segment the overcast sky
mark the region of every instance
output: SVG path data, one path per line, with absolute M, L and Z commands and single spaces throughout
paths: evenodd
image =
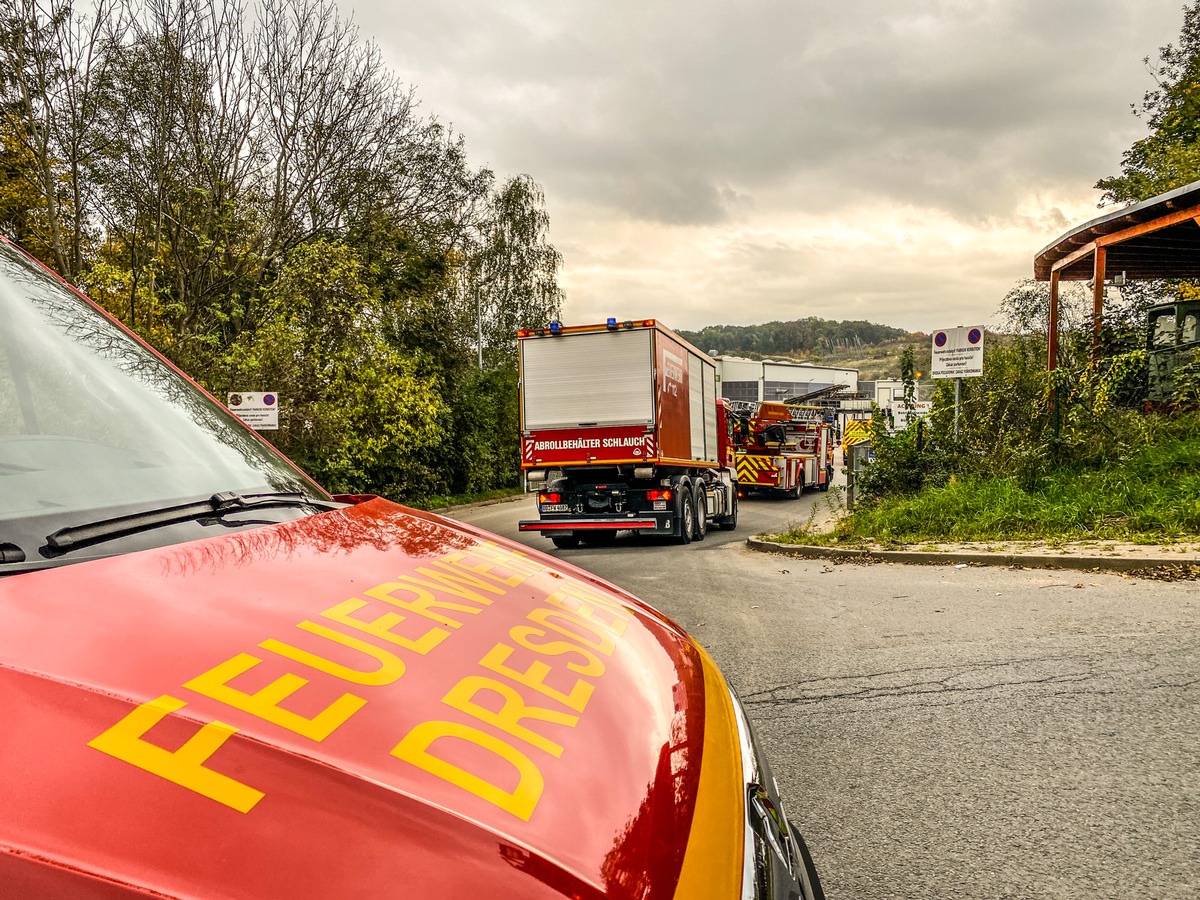
M 416 88 L 423 110 L 464 133 L 473 165 L 491 167 L 500 179 L 526 172 L 545 188 L 553 242 L 564 255 L 565 322 L 578 324 L 618 317 L 655 316 L 677 329 L 801 318 L 865 319 L 915 330 L 992 322 L 1007 290 L 1032 273 L 1032 256 L 1064 231 L 1098 215 L 1096 179 L 1119 172 L 1120 155 L 1146 128 L 1129 110 L 1154 83 L 1142 60 L 1179 36 L 1182 0 L 606 0 L 342 0 L 366 38 L 376 41 L 399 77 Z

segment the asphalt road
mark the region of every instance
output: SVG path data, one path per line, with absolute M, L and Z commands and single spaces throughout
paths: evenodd
M 685 546 L 619 540 L 614 547 L 559 550 L 535 534 L 518 538 L 618 583 L 673 616 L 707 646 L 745 702 L 773 763 L 791 817 L 805 833 L 830 899 L 961 898 L 1198 898 L 1200 885 L 1200 587 L 1194 582 L 1164 583 L 1097 573 L 810 562 L 754 553 L 743 546 L 745 536 L 806 520 L 826 495 L 807 494 L 798 501 L 754 499 L 744 502 L 737 532 L 710 532 L 706 541 Z M 518 518 L 534 518 L 530 500 L 462 511 L 455 516 L 513 538 Z

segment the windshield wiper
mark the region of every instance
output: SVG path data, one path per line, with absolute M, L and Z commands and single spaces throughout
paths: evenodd
M 136 533 L 170 525 L 241 511 L 274 507 L 278 508 L 311 507 L 323 510 L 341 509 L 345 505 L 313 498 L 299 492 L 241 494 L 234 492 L 219 492 L 204 500 L 175 506 L 158 508 L 80 525 L 65 527 L 47 536 L 43 556 L 53 556 L 69 552 L 75 549 Z

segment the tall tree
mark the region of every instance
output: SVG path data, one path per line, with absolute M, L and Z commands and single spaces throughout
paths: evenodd
M 110 0 L 94 0 L 90 17 L 75 14 L 70 0 L 12 0 L 0 14 L 0 106 L 9 121 L 3 130 L 9 140 L 14 140 L 29 164 L 20 175 L 35 184 L 40 203 L 38 214 L 46 229 L 47 250 L 54 267 L 69 280 L 76 280 L 84 269 L 87 249 L 94 237 L 92 217 L 99 207 L 86 169 L 105 146 L 109 135 L 95 127 L 99 84 L 104 78 L 108 57 L 105 48 L 120 37 L 126 21 Z
M 1122 174 L 1098 180 L 1096 187 L 1104 191 L 1104 200 L 1113 203 L 1137 202 L 1200 179 L 1200 1 L 1184 8 L 1184 21 L 1178 44 L 1169 44 L 1160 48 L 1157 60 L 1144 59 L 1157 85 L 1134 108 L 1134 114 L 1145 118 L 1151 134 L 1132 145 L 1122 156 Z
M 507 181 L 490 195 L 486 217 L 481 226 L 477 252 L 468 270 L 466 288 L 476 295 L 484 358 L 494 364 L 515 359 L 515 335 L 519 328 L 541 325 L 560 316 L 563 296 L 556 276 L 562 265 L 562 256 L 548 240 L 549 218 L 542 189 L 529 175 L 519 175 Z

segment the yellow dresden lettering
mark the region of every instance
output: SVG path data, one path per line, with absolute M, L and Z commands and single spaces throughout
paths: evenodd
M 581 679 L 576 680 L 569 693 L 565 693 L 545 683 L 545 678 L 551 673 L 551 667 L 543 662 L 535 659 L 523 672 L 504 665 L 516 650 L 502 643 L 491 649 L 480 662 L 481 666 L 535 690 L 578 712 L 583 712 L 594 690 L 593 685 Z
M 313 622 L 306 621 L 299 623 L 296 627 L 354 649 L 373 659 L 379 664 L 373 671 L 364 671 L 339 664 L 312 653 L 272 639 L 265 640 L 258 645 L 262 648 L 353 683 L 365 685 L 385 685 L 397 681 L 405 672 L 405 663 L 393 653 L 366 642 Z
M 367 595 L 429 619 L 450 628 L 458 629 L 462 626 L 462 622 L 433 610 L 450 610 L 475 615 L 481 611 L 477 608 L 439 599 L 422 588 L 397 582 L 389 582 L 371 588 L 365 591 Z M 412 594 L 413 600 L 404 600 L 397 597 L 399 593 Z
M 593 605 L 611 610 L 623 617 L 629 617 L 631 613 L 630 609 L 619 599 L 614 595 L 607 593 L 580 580 L 571 580 L 560 583 L 557 593 L 589 602 Z
M 566 611 L 543 608 L 538 608 L 527 614 L 527 619 L 566 636 L 575 641 L 598 651 L 607 656 L 611 656 L 615 647 L 615 642 L 609 634 L 601 631 L 598 627 Z M 574 627 L 570 628 L 555 623 L 552 619 L 569 622 Z M 591 639 L 580 633 L 581 628 L 593 635 Z
M 263 662 L 259 659 L 244 653 L 190 680 L 184 686 L 192 691 L 253 715 L 316 741 L 322 741 L 365 704 L 365 700 L 349 694 L 344 694 L 314 717 L 308 718 L 280 707 L 278 704 L 308 684 L 308 680 L 288 672 L 255 693 L 247 693 L 229 686 L 228 682 Z
M 424 655 L 437 646 L 452 633 L 442 628 L 433 627 L 417 638 L 410 638 L 396 633 L 391 629 L 408 618 L 395 613 L 388 613 L 371 620 L 362 620 L 351 615 L 369 605 L 367 602 L 356 598 L 351 598 L 319 614 L 323 617 L 359 630 Z
M 561 756 L 563 750 L 562 746 L 520 724 L 524 718 L 572 727 L 576 726 L 580 717 L 550 709 L 526 705 L 520 694 L 507 685 L 485 676 L 467 676 L 452 688 L 443 699 L 444 703 L 540 749 L 557 758 Z M 475 697 L 482 692 L 490 692 L 499 696 L 503 701 L 499 709 L 491 710 L 475 702 Z
M 220 722 L 206 723 L 176 751 L 169 751 L 142 739 L 146 733 L 168 715 L 184 708 L 187 703 L 165 694 L 151 702 L 141 704 L 119 722 L 88 743 L 90 747 L 135 766 L 240 812 L 247 813 L 264 797 L 264 793 L 203 765 L 238 729 Z
M 558 656 L 570 653 L 580 655 L 586 663 L 580 663 L 573 661 L 567 662 L 567 667 L 578 674 L 595 677 L 603 675 L 605 671 L 605 663 L 592 652 L 567 641 L 553 640 L 543 643 L 533 642 L 532 637 L 547 637 L 546 631 L 528 626 L 516 626 L 509 631 L 510 638 L 521 647 L 547 656 Z
M 597 609 L 594 603 L 585 602 L 569 592 L 564 590 L 560 590 L 546 597 L 546 602 L 564 609 L 617 635 L 622 634 L 628 626 L 628 616 L 621 615 L 619 611 L 611 608 L 607 609 L 611 615 L 606 614 Z
M 441 721 L 432 721 L 419 724 L 411 730 L 393 750 L 391 754 L 475 795 L 525 821 L 529 820 L 544 790 L 544 780 L 538 768 L 525 754 L 496 737 L 464 724 Z M 477 775 L 442 759 L 431 752 L 431 746 L 439 739 L 456 739 L 470 742 L 509 762 L 518 774 L 517 787 L 510 792 Z

